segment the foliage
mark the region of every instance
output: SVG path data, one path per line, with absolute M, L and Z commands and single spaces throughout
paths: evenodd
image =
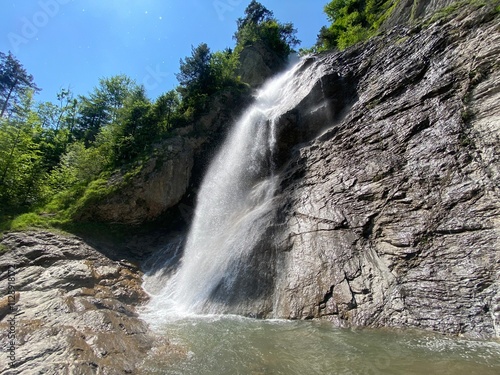
M 192 55 L 180 60 L 180 71 L 176 76 L 182 88 L 192 91 L 203 91 L 211 88 L 212 77 L 212 73 L 210 69 L 210 62 L 212 55 L 210 49 L 206 43 L 203 43 L 196 47 L 197 48 L 192 47 Z
M 117 121 L 120 111 L 123 107 L 127 99 L 137 91 L 141 89 L 135 82 L 125 75 L 119 75 L 108 78 L 104 78 L 100 79 L 99 84 L 88 97 L 80 96 L 78 112 L 75 131 L 77 139 L 83 139 L 87 145 L 94 141 L 101 128 L 114 122 Z
M 35 112 L 31 111 L 32 94 L 27 94 L 16 117 L 9 119 L 0 118 L 0 203 L 2 211 L 29 206 L 36 202 L 40 196 L 44 195 L 42 182 L 45 176 L 43 165 L 43 158 L 40 149 L 40 145 L 35 141 L 41 130 L 40 120 Z
M 179 123 L 179 110 L 181 103 L 181 98 L 179 92 L 175 90 L 171 90 L 164 94 L 160 95 L 150 109 L 151 121 L 157 124 L 157 128 L 160 132 L 165 134 L 175 123 Z
M 57 95 L 58 103 L 57 105 L 50 102 L 39 103 L 35 109 L 40 119 L 42 130 L 38 137 L 37 142 L 40 146 L 40 150 L 43 156 L 43 162 L 45 170 L 50 171 L 58 165 L 62 154 L 66 151 L 66 147 L 73 141 L 74 135 L 74 129 L 76 120 L 78 101 L 73 96 L 70 90 L 63 89 Z
M 239 78 L 236 74 L 239 63 L 239 57 L 238 53 L 229 49 L 212 53 L 206 44 L 202 43 L 197 47 L 192 49 L 192 54 L 184 59 L 180 61 L 180 73 L 176 75 L 180 85 L 177 89 L 181 96 L 181 101 L 178 109 L 183 113 L 183 117 L 187 120 L 194 120 L 195 117 L 206 111 L 209 103 L 209 98 L 216 93 L 221 91 L 226 88 L 234 86 L 239 83 Z
M 245 11 L 245 16 L 237 20 L 237 30 L 233 37 L 237 43 L 237 50 L 241 50 L 244 47 L 258 42 L 262 43 L 277 53 L 278 56 L 285 58 L 292 52 L 294 47 L 300 43 L 296 36 L 297 31 L 291 23 L 281 23 L 274 17 L 273 12 L 269 10 L 257 1 L 252 0 Z
M 210 60 L 210 69 L 214 78 L 214 89 L 218 91 L 228 86 L 231 86 L 235 81 L 239 81 L 239 78 L 235 76 L 235 75 L 240 64 L 239 61 L 239 55 L 229 48 L 213 53 Z
M 15 116 L 16 112 L 17 106 L 28 92 L 35 92 L 40 90 L 35 84 L 33 80 L 33 76 L 28 74 L 21 64 L 10 52 L 7 54 L 0 52 L 0 118 Z
M 331 24 L 329 27 L 323 27 L 320 31 L 315 49 L 315 51 L 322 51 L 332 49 L 344 49 L 352 45 L 367 39 L 376 33 L 382 23 L 392 11 L 397 2 L 396 0 L 333 0 L 325 6 L 324 10 L 327 17 Z

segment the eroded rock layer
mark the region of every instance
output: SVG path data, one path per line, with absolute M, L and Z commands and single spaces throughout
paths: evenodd
M 499 198 L 500 96 L 500 34 L 498 12 L 491 6 L 462 9 L 448 19 L 423 27 L 399 28 L 358 48 L 317 57 L 330 83 L 321 86 L 324 94 L 314 94 L 316 105 L 309 103 L 283 122 L 289 135 L 296 129 L 297 139 L 287 142 L 281 152 L 291 155 L 283 169 L 282 190 L 277 199 L 279 218 L 276 239 L 269 247 L 275 254 L 275 273 L 274 299 L 267 314 L 279 317 L 301 319 L 323 317 L 341 325 L 398 326 L 419 327 L 449 333 L 488 337 L 500 335 L 500 202 Z M 306 140 L 299 130 L 312 125 L 321 136 L 290 151 L 289 146 Z M 346 90 L 323 90 L 332 85 Z M 333 109 L 328 103 L 344 103 Z

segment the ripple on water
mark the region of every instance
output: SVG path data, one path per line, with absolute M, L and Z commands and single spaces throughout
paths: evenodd
M 158 330 L 177 348 L 174 356 L 152 352 L 145 362 L 143 374 L 221 375 L 248 374 L 254 375 L 273 374 L 293 375 L 304 374 L 366 375 L 391 374 L 427 375 L 434 374 L 467 375 L 474 374 L 491 375 L 500 373 L 500 344 L 495 342 L 474 341 L 420 332 L 408 331 L 359 329 L 338 329 L 325 322 L 307 321 L 257 320 L 235 316 L 208 315 L 188 318 L 165 324 Z

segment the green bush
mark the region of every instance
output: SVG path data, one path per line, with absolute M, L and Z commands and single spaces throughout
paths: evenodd
M 320 30 L 317 43 L 314 50 L 318 52 L 331 49 L 338 49 L 342 50 L 352 45 L 366 40 L 376 34 L 381 25 L 388 17 L 392 13 L 399 0 L 333 0 L 325 6 L 324 10 L 331 24 L 329 27 L 324 27 Z

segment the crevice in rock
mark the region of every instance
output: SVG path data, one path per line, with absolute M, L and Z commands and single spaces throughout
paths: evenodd
M 430 121 L 428 117 L 426 117 L 426 118 L 419 122 L 414 126 L 410 129 L 410 131 L 405 138 L 406 143 L 407 142 L 412 138 L 427 128 L 431 126 Z
M 333 294 L 334 285 L 333 284 L 325 294 L 323 298 L 319 303 L 318 306 L 323 306 L 323 308 L 324 308 L 327 302 L 332 298 Z
M 363 225 L 362 230 L 362 237 L 368 240 L 369 239 L 371 238 L 373 234 L 373 230 L 375 225 L 375 219 L 377 216 L 377 214 L 373 214 L 369 216 L 367 222 Z

